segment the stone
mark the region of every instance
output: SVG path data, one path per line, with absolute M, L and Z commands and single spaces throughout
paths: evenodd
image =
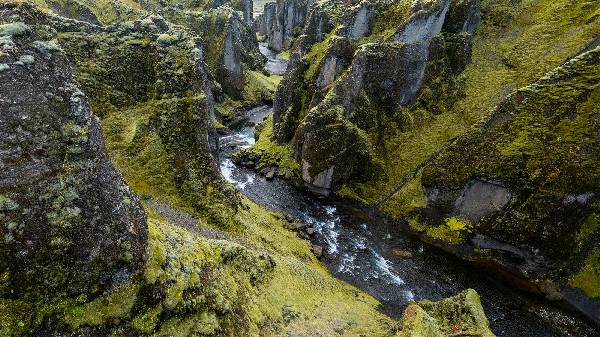
M 477 223 L 485 217 L 499 213 L 508 205 L 512 197 L 511 191 L 499 183 L 497 183 L 475 179 L 467 184 L 459 198 L 455 201 L 454 206 L 453 214 L 466 218 L 472 223 Z
M 408 259 L 413 257 L 413 256 L 412 252 L 404 250 L 396 249 L 395 248 L 392 252 L 393 255 L 399 258 L 404 259 Z
M 312 250 L 316 257 L 320 259 L 323 255 L 323 247 L 319 245 L 313 244 L 312 246 Z
M 489 322 L 485 315 L 478 293 L 472 289 L 468 289 L 455 296 L 435 302 L 429 301 L 421 301 L 417 303 L 411 304 L 405 309 L 402 319 L 402 330 L 396 334 L 396 337 L 419 337 L 426 336 L 430 337 L 461 336 L 493 337 L 495 335 L 490 331 Z
M 269 181 L 273 180 L 275 176 L 276 168 L 271 168 L 266 172 L 265 176 L 267 180 L 268 181 Z

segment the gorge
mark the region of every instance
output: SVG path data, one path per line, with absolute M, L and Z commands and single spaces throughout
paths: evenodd
M 600 332 L 600 44 L 600 2 L 589 0 L 284 0 L 270 1 L 112 0 L 0 0 L 0 336 L 597 336 Z

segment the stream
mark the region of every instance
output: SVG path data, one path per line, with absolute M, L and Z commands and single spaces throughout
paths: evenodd
M 434 247 L 424 244 L 402 229 L 398 224 L 373 210 L 335 200 L 321 199 L 297 189 L 287 182 L 277 178 L 270 181 L 254 171 L 243 167 L 236 166 L 231 159 L 231 153 L 254 144 L 254 127 L 272 112 L 272 107 L 265 105 L 246 111 L 247 122 L 236 128 L 233 133 L 220 137 L 220 168 L 223 176 L 241 192 L 254 201 L 272 210 L 286 214 L 313 227 L 315 232 L 311 239 L 312 243 L 323 247 L 322 263 L 338 278 L 351 284 L 377 298 L 382 305 L 381 310 L 393 317 L 399 318 L 408 302 L 424 299 L 437 300 L 454 295 L 468 288 L 473 288 L 479 293 L 493 332 L 498 336 L 597 336 L 597 331 L 582 321 L 510 289 L 496 281 L 492 275 Z M 277 59 L 274 53 L 263 46 L 260 51 L 270 60 L 265 67 L 273 75 L 286 67 L 285 61 Z

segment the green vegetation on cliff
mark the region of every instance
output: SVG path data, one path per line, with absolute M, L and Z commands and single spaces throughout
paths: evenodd
M 396 217 L 408 214 L 410 204 L 421 205 L 423 195 L 413 193 L 403 178 L 410 175 L 421 163 L 434 154 L 450 140 L 466 132 L 473 124 L 488 117 L 492 110 L 508 94 L 536 80 L 585 48 L 600 32 L 600 23 L 596 20 L 600 12 L 600 5 L 586 1 L 521 1 L 516 5 L 512 2 L 484 0 L 482 4 L 482 21 L 474 36 L 471 62 L 459 79 L 463 86 L 461 96 L 445 113 L 427 118 L 415 124 L 412 131 L 403 133 L 387 141 L 382 157 L 387 175 L 384 180 L 349 187 L 357 197 L 372 205 L 380 201 L 381 190 L 390 191 L 400 185 L 405 187 L 382 206 L 385 210 Z M 347 196 L 352 192 L 346 190 Z

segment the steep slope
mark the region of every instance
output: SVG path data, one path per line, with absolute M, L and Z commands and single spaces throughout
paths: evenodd
M 347 167 L 348 163 L 338 162 L 337 151 L 319 151 L 330 155 L 313 159 L 314 151 L 303 151 L 299 141 L 306 130 L 298 132 L 300 124 L 339 105 L 343 106 L 343 118 L 362 131 L 369 146 L 360 148 L 361 153 L 370 153 L 370 162 L 381 169 L 369 169 L 370 175 L 360 171 L 332 173 L 331 188 L 340 195 L 357 199 L 368 204 L 381 206 L 394 215 L 404 214 L 420 201 L 413 198 L 419 191 L 414 184 L 406 185 L 431 155 L 435 154 L 447 141 L 465 132 L 473 124 L 486 115 L 510 92 L 533 81 L 585 48 L 598 33 L 600 26 L 595 19 L 599 9 L 597 4 L 588 2 L 524 1 L 516 3 L 490 1 L 433 1 L 363 2 L 351 7 L 336 1 L 318 2 L 312 6 L 302 33 L 294 44 L 299 56 L 292 58 L 289 72 L 278 91 L 274 102 L 273 139 L 280 145 L 293 143 L 296 160 L 301 167 L 305 158 L 311 168 L 308 183 L 313 186 L 317 175 L 326 173 L 331 167 Z M 308 145 L 310 149 L 327 148 L 326 139 L 322 144 Z M 404 188 L 404 193 L 395 193 Z
M 594 287 L 600 282 L 597 259 L 599 250 L 597 197 L 600 193 L 598 164 L 600 144 L 598 119 L 600 115 L 600 48 L 596 48 L 573 59 L 533 84 L 517 91 L 500 104 L 485 123 L 461 138 L 442 152 L 433 162 L 424 168 L 421 181 L 426 194 L 428 210 L 415 213 L 415 227 L 420 228 L 417 222 L 427 224 L 427 235 L 450 244 L 467 244 L 483 250 L 474 254 L 493 261 L 524 278 L 534 280 L 540 291 L 554 297 L 564 297 L 585 309 L 595 320 L 600 318 L 600 302 L 585 298 L 599 297 Z M 547 280 L 558 282 L 552 288 Z M 573 291 L 570 286 L 577 287 L 584 291 Z M 453 221 L 458 225 L 453 228 L 449 223 Z
M 3 172 L 0 181 L 0 236 L 0 262 L 2 309 L 1 317 L 4 325 L 4 312 L 10 312 L 15 306 L 20 313 L 29 310 L 17 301 L 22 300 L 32 303 L 54 303 L 65 298 L 96 298 L 105 291 L 140 278 L 146 260 L 147 232 L 146 217 L 139 201 L 113 166 L 105 152 L 103 136 L 98 120 L 91 112 L 87 99 L 74 79 L 67 59 L 55 40 L 51 40 L 44 27 L 28 24 L 40 13 L 32 12 L 18 20 L 13 20 L 11 8 L 0 8 L 0 109 L 2 116 L 0 123 L 0 167 Z
M 21 2 L 0 5 L 0 28 L 1 166 L 6 174 L 0 180 L 0 232 L 3 238 L 0 248 L 0 336 L 30 335 L 35 336 L 62 335 L 102 336 L 117 335 L 203 336 L 355 335 L 388 336 L 398 331 L 397 323 L 377 310 L 378 303 L 371 297 L 333 278 L 313 255 L 309 244 L 287 229 L 285 221 L 242 198 L 237 211 L 222 195 L 226 189 L 209 169 L 196 172 L 197 164 L 210 162 L 209 131 L 212 87 L 197 49 L 196 40 L 156 16 L 106 28 L 54 16 Z M 490 334 L 477 297 L 453 299 L 453 320 L 461 326 Z M 201 204 L 209 201 L 219 204 L 230 216 L 224 232 L 206 225 L 216 221 L 208 214 L 191 206 L 191 215 L 172 206 L 187 208 L 186 203 Z M 145 195 L 141 204 L 108 159 L 104 149 L 102 130 L 90 107 L 102 113 L 107 150 L 136 192 Z M 423 302 L 423 310 L 440 320 L 435 308 L 448 306 Z M 187 183 L 207 190 L 191 190 L 199 200 L 189 199 Z M 202 180 L 198 186 L 186 181 L 195 171 Z M 82 91 L 71 70 L 69 60 L 73 60 Z M 174 179 L 170 173 L 184 174 L 183 183 Z M 446 323 L 436 325 L 448 336 Z M 406 326 L 401 330 L 407 334 L 413 328 Z
M 118 166 L 122 168 L 126 178 L 139 193 L 145 196 L 160 196 L 173 203 L 196 210 L 215 221 L 227 222 L 235 205 L 236 199 L 232 191 L 227 189 L 215 164 L 216 140 L 213 126 L 214 116 L 213 82 L 202 55 L 203 46 L 199 40 L 182 29 L 177 29 L 160 17 L 152 16 L 145 19 L 105 28 L 83 24 L 51 15 L 50 23 L 58 32 L 56 37 L 68 56 L 74 61 L 75 71 L 84 91 L 89 94 L 94 111 L 100 116 L 107 135 L 109 152 Z
M 259 74 L 265 61 L 258 48 L 258 43 L 252 29 L 252 1 L 217 1 L 213 2 L 185 1 L 135 1 L 131 0 L 87 1 L 83 0 L 47 1 L 37 0 L 33 2 L 59 15 L 97 25 L 109 25 L 125 21 L 139 20 L 152 14 L 161 16 L 172 23 L 181 25 L 187 28 L 194 34 L 202 38 L 205 46 L 203 50 L 204 58 L 226 94 L 237 100 L 241 100 L 243 105 L 253 106 L 272 99 L 272 91 L 266 90 L 257 93 L 251 82 Z M 222 96 L 216 95 L 219 101 L 223 100 Z

